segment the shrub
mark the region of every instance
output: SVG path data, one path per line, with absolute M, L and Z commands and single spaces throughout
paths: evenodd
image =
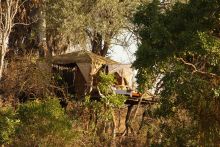
M 14 141 L 14 145 L 23 146 L 63 146 L 68 144 L 73 141 L 74 137 L 74 133 L 72 129 L 72 123 L 70 119 L 68 119 L 67 115 L 65 115 L 64 111 L 61 107 L 58 99 L 49 99 L 49 100 L 41 102 L 37 101 L 29 102 L 25 104 L 22 104 L 18 110 L 18 117 L 20 118 L 21 122 L 16 132 L 16 137 Z
M 0 108 L 0 145 L 6 144 L 10 144 L 12 141 L 12 139 L 15 133 L 15 130 L 19 123 L 19 120 L 15 118 L 15 113 L 12 108 Z

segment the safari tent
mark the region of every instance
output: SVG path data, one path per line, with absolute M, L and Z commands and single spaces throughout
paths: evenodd
M 102 71 L 106 73 L 110 73 L 115 75 L 117 83 L 117 87 L 123 88 L 124 87 L 130 87 L 131 89 L 131 78 L 132 72 L 130 69 L 129 65 L 124 65 L 112 60 L 87 51 L 76 51 L 78 52 L 74 52 L 66 54 L 55 56 L 52 58 L 53 72 L 57 73 L 61 76 L 63 83 L 61 84 L 65 85 L 68 90 L 68 93 L 70 93 L 76 97 L 78 99 L 79 99 L 83 98 L 86 94 L 87 93 L 91 92 L 93 88 L 97 85 L 97 78 L 99 71 Z M 124 78 L 127 77 L 129 78 Z

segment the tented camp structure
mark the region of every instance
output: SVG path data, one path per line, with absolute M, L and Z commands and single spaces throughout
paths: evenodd
M 112 60 L 87 51 L 78 51 L 76 52 L 70 53 L 62 55 L 54 56 L 52 59 L 53 70 L 54 72 L 58 72 L 64 82 L 63 84 L 67 87 L 69 93 L 73 94 L 78 99 L 79 99 L 85 96 L 85 94 L 91 92 L 93 88 L 97 85 L 97 81 L 96 78 L 98 74 L 98 72 L 102 70 L 104 72 L 113 74 L 117 77 L 116 82 L 117 80 L 117 86 L 131 88 L 132 82 L 131 84 L 132 72 L 131 68 L 126 65 L 123 68 L 123 65 L 117 62 Z
M 69 94 L 73 95 L 77 99 L 83 99 L 86 94 L 90 93 L 91 97 L 97 98 L 101 96 L 101 95 L 97 89 L 98 80 L 97 79 L 99 72 L 102 71 L 108 74 L 114 74 L 116 81 L 115 85 L 112 85 L 116 94 L 121 94 L 126 95 L 131 98 L 133 97 L 138 101 L 138 97 L 140 98 L 141 95 L 136 93 L 135 97 L 134 95 L 133 88 L 133 76 L 134 74 L 131 68 L 131 65 L 127 64 L 122 64 L 112 60 L 87 51 L 79 51 L 52 57 L 53 73 L 59 73 L 60 79 L 60 84 L 67 88 Z M 96 90 L 94 93 L 94 88 Z

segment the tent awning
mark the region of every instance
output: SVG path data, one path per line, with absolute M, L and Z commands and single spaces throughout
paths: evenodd
M 61 65 L 64 64 L 79 63 L 83 63 L 100 64 L 106 64 L 110 65 L 113 64 L 117 64 L 117 62 L 105 57 L 103 57 L 88 51 L 86 51 L 82 50 L 84 51 L 79 51 L 66 54 L 56 56 L 52 57 L 52 62 L 53 64 L 57 64 Z

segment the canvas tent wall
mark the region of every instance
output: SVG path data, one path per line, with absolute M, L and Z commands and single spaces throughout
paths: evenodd
M 109 65 L 109 72 L 110 74 L 114 74 L 120 78 L 121 78 L 120 83 L 119 81 L 120 86 L 124 87 L 122 86 L 132 89 L 133 87 L 133 85 L 134 73 L 131 67 L 131 64 L 121 64 L 117 63 L 119 64 L 113 64 Z

